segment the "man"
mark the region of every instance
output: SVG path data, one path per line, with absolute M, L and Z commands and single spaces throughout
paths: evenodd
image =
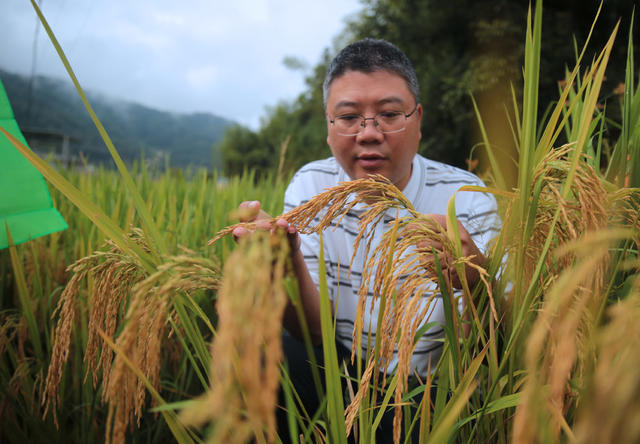
M 397 47 L 385 41 L 365 39 L 345 47 L 330 64 L 323 86 L 328 134 L 327 141 L 333 156 L 304 166 L 296 173 L 285 194 L 285 210 L 290 210 L 339 182 L 381 174 L 390 180 L 411 202 L 416 210 L 429 215 L 446 229 L 445 213 L 449 199 L 462 185 L 482 185 L 481 181 L 470 173 L 416 155 L 421 135 L 420 124 L 423 108 L 419 101 L 418 81 L 410 61 Z M 349 270 L 358 228 L 358 206 L 333 228 L 323 232 L 324 256 L 329 293 L 336 318 L 336 337 L 339 353 L 348 355 L 352 347 L 352 334 L 365 258 L 363 244 L 355 254 L 355 258 Z M 296 228 L 283 219 L 278 219 L 274 225 L 287 231 L 292 245 L 292 264 L 298 280 L 303 309 L 314 345 L 321 344 L 318 286 L 319 235 L 297 235 Z M 456 207 L 463 256 L 474 256 L 473 262 L 482 266 L 488 240 L 495 235 L 498 220 L 495 199 L 483 193 L 463 192 L 456 196 Z M 412 368 L 420 374 L 426 374 L 429 365 L 435 366 L 442 350 L 445 317 L 442 301 L 435 299 L 424 322 L 439 324 L 426 331 L 418 343 L 411 361 Z M 305 348 L 297 339 L 285 335 L 283 346 L 289 365 L 291 376 L 302 398 L 311 399 L 309 406 L 317 405 L 313 389 L 308 387 L 313 379 L 301 369 L 307 365 Z M 362 346 L 366 348 L 369 331 L 374 334 L 379 307 L 375 303 L 373 311 L 366 310 Z M 287 307 L 283 325 L 296 337 L 301 338 L 297 316 L 293 307 Z M 272 229 L 268 214 L 260 211 L 256 217 L 259 229 Z M 466 267 L 466 278 L 472 286 L 478 279 L 478 273 L 471 267 Z M 387 442 L 392 433 L 388 424 L 378 435 L 379 442 Z M 382 223 L 375 227 L 373 251 L 385 228 Z M 243 202 L 240 206 L 259 211 L 259 202 Z M 247 235 L 246 228 L 237 228 L 233 233 L 236 238 Z M 452 266 L 453 284 L 459 286 L 460 280 Z M 418 247 L 431 248 L 426 240 Z M 388 370 L 392 371 L 397 360 L 392 361 Z

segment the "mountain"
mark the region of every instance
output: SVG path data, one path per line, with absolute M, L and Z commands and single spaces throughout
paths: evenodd
M 221 167 L 220 156 L 213 147 L 222 137 L 226 128 L 235 124 L 229 120 L 207 113 L 176 113 L 161 111 L 132 102 L 108 97 L 87 91 L 88 100 L 111 138 L 116 148 L 125 161 L 131 162 L 144 152 L 145 159 L 162 158 L 168 153 L 172 167 L 184 167 L 191 165 L 211 170 Z M 16 119 L 23 132 L 33 131 L 66 135 L 70 137 L 69 154 L 76 155 L 82 154 L 92 163 L 111 163 L 111 157 L 107 149 L 73 85 L 69 82 L 43 76 L 36 76 L 32 84 L 31 102 L 29 98 L 29 78 L 0 69 L 0 77 L 13 108 Z

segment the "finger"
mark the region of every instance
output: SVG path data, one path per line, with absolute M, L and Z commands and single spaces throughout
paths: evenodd
M 242 222 L 247 222 L 254 221 L 258 216 L 260 212 L 260 201 L 246 201 L 241 203 L 238 207 L 237 214 L 237 218 Z
M 416 245 L 419 249 L 424 251 L 428 253 L 432 251 L 433 248 L 437 251 L 442 251 L 443 249 L 443 244 L 439 241 L 431 239 L 426 239 L 428 240 L 422 240 L 417 242 Z
M 273 218 L 268 213 L 261 209 L 260 208 L 256 216 L 255 220 L 266 219 L 272 220 L 271 219 Z
M 257 220 L 256 221 L 256 229 L 268 231 L 271 231 L 272 227 L 272 224 L 270 220 L 266 219 L 259 219 Z
M 287 219 L 280 218 L 276 220 L 274 225 L 278 228 L 284 230 L 287 234 L 288 239 L 290 247 L 293 252 L 297 251 L 300 247 L 301 241 L 297 229 L 294 225 L 288 223 Z
M 289 224 L 287 220 L 282 218 L 280 218 L 275 221 L 275 223 L 276 227 L 281 228 L 289 232 L 289 229 L 292 227 L 295 229 L 296 228 L 290 225 Z
M 242 227 L 236 227 L 232 232 L 233 237 L 236 242 L 241 238 L 247 235 L 249 232 L 246 228 Z
M 297 235 L 297 230 L 295 226 L 288 223 L 289 222 L 285 219 L 280 218 L 276 220 L 274 224 L 275 228 L 278 228 L 283 230 L 289 235 Z
M 446 232 L 447 228 L 447 223 L 446 216 L 442 214 L 425 214 L 425 217 L 429 220 L 430 220 L 439 226 L 442 232 Z
M 243 201 L 239 206 L 239 208 L 252 208 L 259 209 L 261 205 L 259 200 L 252 200 L 250 201 Z

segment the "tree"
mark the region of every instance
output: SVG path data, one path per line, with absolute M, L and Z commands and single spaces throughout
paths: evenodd
M 341 46 L 364 37 L 385 38 L 400 47 L 413 62 L 421 87 L 421 102 L 424 108 L 420 152 L 430 158 L 463 167 L 471 149 L 481 140 L 471 98 L 476 98 L 488 127 L 491 143 L 505 146 L 506 156 L 514 156 L 512 135 L 506 119 L 505 106 L 512 108 L 511 84 L 519 101 L 528 0 L 451 0 L 447 2 L 436 0 L 363 0 L 363 9 L 347 25 L 343 33 L 336 38 L 336 46 Z M 285 167 L 294 169 L 311 160 L 328 156 L 321 86 L 329 63 L 336 50 L 327 49 L 321 62 L 306 77 L 307 89 L 293 102 L 280 104 L 269 112 L 256 135 L 260 141 L 253 149 L 266 149 L 277 158 L 282 142 L 290 135 Z M 566 66 L 574 66 L 577 49 L 584 45 L 600 2 L 596 0 L 558 0 L 544 2 L 543 35 L 539 94 L 540 118 L 544 115 L 545 107 L 558 97 L 558 82 L 564 78 Z M 607 0 L 592 35 L 589 50 L 584 56 L 582 66 L 586 66 L 604 45 L 618 20 L 622 20 L 618 43 L 614 47 L 602 92 L 609 95 L 623 81 L 626 57 L 626 38 L 634 0 Z M 616 100 L 606 112 L 616 120 Z M 289 61 L 292 68 L 303 69 L 302 65 Z M 636 64 L 640 57 L 636 44 Z
M 495 0 L 489 1 L 453 0 L 446 2 L 431 0 L 365 0 L 363 11 L 350 25 L 353 38 L 373 37 L 387 39 L 400 47 L 413 62 L 421 85 L 421 101 L 425 109 L 422 125 L 423 140 L 420 151 L 432 158 L 461 166 L 471 147 L 480 140 L 477 134 L 476 120 L 470 96 L 479 97 L 485 104 L 485 112 L 500 122 L 506 122 L 504 105 L 511 105 L 510 83 L 519 95 L 527 12 L 529 5 L 528 0 Z M 545 106 L 557 98 L 558 82 L 564 78 L 565 66 L 575 63 L 574 37 L 579 49 L 584 44 L 600 4 L 599 0 L 559 0 L 544 2 L 543 35 L 540 86 L 541 118 Z M 621 36 L 626 36 L 633 5 L 633 0 L 613 0 L 605 2 L 583 63 L 585 67 L 603 46 L 618 20 L 622 20 Z M 608 80 L 602 91 L 611 92 L 624 78 L 626 43 L 616 45 L 609 64 Z
M 227 175 L 241 174 L 247 168 L 255 169 L 258 171 L 266 171 L 274 168 L 273 153 L 261 141 L 257 134 L 249 129 L 240 125 L 236 125 L 227 130 L 222 140 L 215 148 L 221 152 L 224 164 L 224 170 Z

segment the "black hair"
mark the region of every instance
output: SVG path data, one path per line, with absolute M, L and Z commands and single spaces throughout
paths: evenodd
M 338 53 L 331 62 L 323 83 L 323 96 L 325 109 L 326 107 L 330 86 L 334 80 L 349 71 L 356 71 L 370 73 L 381 70 L 389 71 L 402 77 L 405 81 L 416 102 L 419 102 L 419 85 L 414 68 L 407 56 L 398 47 L 387 41 L 378 39 L 366 38 L 346 46 Z

